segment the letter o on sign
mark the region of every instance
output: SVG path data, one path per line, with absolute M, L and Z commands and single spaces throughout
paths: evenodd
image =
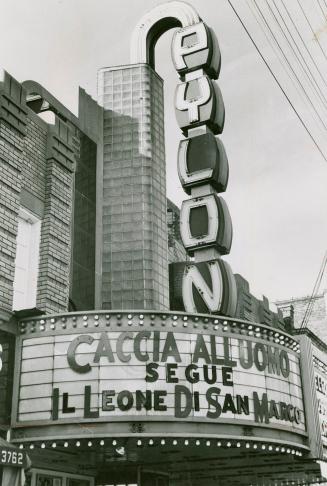
M 289 376 L 290 372 L 290 365 L 288 355 L 285 350 L 282 350 L 280 353 L 280 366 L 281 372 L 284 378 L 286 378 Z
M 232 241 L 232 224 L 229 212 L 227 206 L 222 198 L 220 198 L 215 194 L 210 194 L 205 196 L 186 200 L 182 203 L 180 218 L 180 229 L 182 241 L 185 248 L 191 256 L 195 249 L 209 246 L 216 247 L 220 254 L 225 254 L 229 253 Z

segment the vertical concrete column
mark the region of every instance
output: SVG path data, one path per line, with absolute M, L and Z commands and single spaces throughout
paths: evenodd
M 102 307 L 110 309 L 169 309 L 168 270 L 168 253 L 166 217 L 166 193 L 164 127 L 163 81 L 148 64 L 135 64 L 121 67 L 100 69 L 98 77 L 98 93 L 99 103 L 104 107 L 103 116 L 104 149 L 103 164 L 103 208 L 102 303 Z
M 21 187 L 21 176 L 23 161 L 23 146 L 26 129 L 26 113 L 25 92 L 21 85 L 7 73 L 0 70 L 0 186 L 0 217 L 1 221 L 0 236 L 0 314 L 10 313 L 12 309 L 13 285 L 15 265 L 17 229 Z
M 81 131 L 81 140 L 80 157 L 76 168 L 75 189 L 74 226 L 74 241 L 73 258 L 74 262 L 73 273 L 72 298 L 78 309 L 98 309 L 102 307 L 102 250 L 102 220 L 103 146 L 103 110 L 91 96 L 86 93 L 84 89 L 79 88 L 79 127 Z M 90 289 L 91 279 L 94 283 L 94 289 L 91 295 Z M 82 274 L 78 269 L 85 269 Z M 89 306 L 93 299 L 93 306 Z

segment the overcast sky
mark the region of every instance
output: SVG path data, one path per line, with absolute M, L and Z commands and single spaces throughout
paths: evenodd
M 234 237 L 231 253 L 227 258 L 235 273 L 240 273 L 249 281 L 252 292 L 259 296 L 266 295 L 271 301 L 310 294 L 327 247 L 327 165 L 303 128 L 246 34 L 226 0 L 189 0 L 205 22 L 215 30 L 220 44 L 223 62 L 219 83 L 226 106 L 226 123 L 222 138 L 228 155 L 230 167 L 230 180 L 225 196 L 233 221 Z M 151 0 L 2 0 L 0 23 L 0 65 L 19 81 L 34 78 L 76 114 L 79 84 L 95 98 L 97 71 L 100 67 L 128 64 L 131 32 L 143 14 L 162 1 Z M 173 101 L 174 88 L 178 80 L 170 58 L 171 31 L 160 38 L 156 52 L 158 73 L 165 79 L 167 168 L 168 196 L 178 205 L 186 198 L 178 182 L 176 164 L 177 145 L 182 136 L 175 120 Z M 264 40 L 255 24 L 248 23 L 265 53 Z M 236 4 L 245 16 L 245 1 L 237 0 Z M 323 19 L 321 32 L 317 16 L 318 35 L 325 36 Z M 270 52 L 270 61 L 278 67 L 278 61 Z

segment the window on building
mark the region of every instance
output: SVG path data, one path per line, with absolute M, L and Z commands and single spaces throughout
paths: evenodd
M 36 306 L 36 298 L 38 270 L 41 220 L 25 209 L 21 208 L 18 219 L 18 230 L 16 242 L 16 252 L 15 269 L 13 289 L 13 310 L 19 310 L 33 308 Z

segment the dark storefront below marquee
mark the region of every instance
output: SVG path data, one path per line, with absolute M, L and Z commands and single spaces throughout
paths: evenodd
M 312 484 L 323 481 L 320 474 L 320 466 L 307 457 L 298 455 L 291 449 L 273 447 L 267 444 L 259 444 L 252 441 L 234 441 L 222 440 L 157 438 L 151 439 L 146 438 L 96 439 L 90 435 L 89 439 L 77 441 L 69 439 L 67 448 L 64 441 L 56 441 L 55 451 L 49 441 L 42 450 L 42 442 L 36 442 L 30 454 L 34 465 L 32 470 L 47 470 L 49 475 L 56 477 L 59 473 L 73 476 L 79 474 L 81 478 L 91 476 L 97 485 L 118 484 L 146 484 L 148 479 L 154 479 L 154 471 L 161 482 L 160 486 L 176 485 L 183 486 L 191 481 L 202 486 L 217 486 L 219 482 L 233 486 L 243 486 L 251 484 L 260 484 L 264 481 L 274 481 L 276 485 L 280 486 L 300 480 L 305 480 L 305 484 Z M 140 476 L 143 481 L 138 483 Z M 89 478 L 89 484 L 93 484 Z

